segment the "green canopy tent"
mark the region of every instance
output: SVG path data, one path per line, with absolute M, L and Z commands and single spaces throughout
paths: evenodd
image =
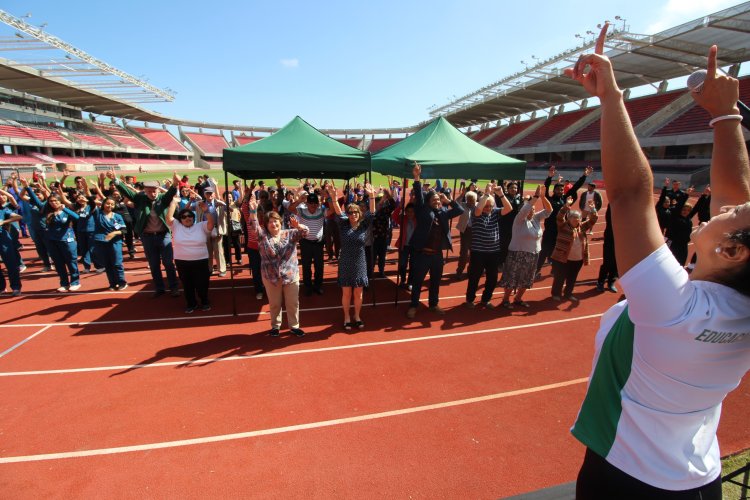
M 327 136 L 297 116 L 285 126 L 273 134 L 260 140 L 239 147 L 223 149 L 223 170 L 243 179 L 292 178 L 319 178 L 348 179 L 370 171 L 370 153 L 349 146 Z
M 349 179 L 370 171 L 370 153 L 349 146 L 327 136 L 296 115 L 292 121 L 273 134 L 258 141 L 234 148 L 223 149 L 223 167 L 225 174 L 225 188 L 228 192 L 228 173 L 244 179 L 293 178 L 312 178 Z M 230 269 L 233 306 L 233 311 L 236 316 L 236 301 L 234 291 L 234 275 L 232 263 L 230 258 Z M 230 215 L 227 210 L 228 220 Z
M 372 169 L 376 172 L 408 179 L 412 176 L 412 168 L 415 161 L 422 165 L 422 178 L 507 179 L 524 180 L 526 162 L 508 157 L 484 146 L 471 139 L 451 125 L 444 117 L 439 117 L 414 134 L 386 148 L 372 156 Z
M 508 157 L 486 147 L 471 139 L 454 127 L 443 117 L 438 117 L 416 133 L 391 146 L 373 155 L 372 160 L 372 170 L 379 173 L 404 178 L 404 190 L 407 186 L 405 181 L 411 177 L 414 162 L 418 162 L 422 168 L 421 177 L 425 179 L 429 178 L 450 179 L 488 179 L 521 180 L 525 178 L 526 162 Z M 398 287 L 394 304 L 398 302 Z M 401 203 L 406 201 L 405 191 Z M 402 227 L 404 213 L 402 209 Z

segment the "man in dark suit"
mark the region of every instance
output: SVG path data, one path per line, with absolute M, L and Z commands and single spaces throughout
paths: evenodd
M 415 195 L 416 227 L 412 236 L 410 244 L 414 252 L 411 303 L 406 316 L 411 319 L 415 317 L 420 296 L 422 284 L 428 272 L 430 273 L 429 297 L 428 303 L 430 310 L 439 314 L 444 314 L 443 309 L 438 306 L 440 280 L 443 273 L 443 250 L 451 248 L 451 241 L 449 220 L 462 214 L 464 210 L 458 203 L 448 198 L 445 194 L 432 191 L 424 194 L 420 180 L 421 166 L 415 162 L 413 170 L 414 182 L 413 188 Z M 443 204 L 449 204 L 451 209 L 445 208 Z

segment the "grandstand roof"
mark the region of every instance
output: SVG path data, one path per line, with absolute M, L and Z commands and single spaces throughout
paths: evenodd
M 715 44 L 719 46 L 719 65 L 724 66 L 734 65 L 750 60 L 747 40 L 750 32 L 750 1 L 695 20 L 653 35 L 639 35 L 616 29 L 608 36 L 606 54 L 612 59 L 620 88 L 631 88 L 688 75 L 697 69 L 705 67 L 709 46 Z M 505 78 L 431 111 L 431 116 L 444 116 L 456 126 L 461 127 L 507 118 L 585 99 L 590 97 L 578 83 L 564 76 L 563 69 L 572 66 L 581 54 L 593 49 L 595 34 L 591 39 L 579 46 L 540 62 L 533 67 Z

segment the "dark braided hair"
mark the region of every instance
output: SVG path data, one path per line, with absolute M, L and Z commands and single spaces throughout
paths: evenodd
M 726 285 L 736 290 L 746 296 L 750 296 L 750 258 L 742 266 L 738 271 L 730 274 L 725 277 L 722 282 Z M 750 251 L 750 227 L 741 229 L 728 234 L 728 239 L 749 249 Z

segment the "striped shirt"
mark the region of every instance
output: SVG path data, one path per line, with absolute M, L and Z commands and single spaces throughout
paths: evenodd
M 325 219 L 325 212 L 321 205 L 317 210 L 311 214 L 308 209 L 306 204 L 302 203 L 297 206 L 297 215 L 301 223 L 307 226 L 309 230 L 305 239 L 312 241 L 322 241 L 323 235 L 323 230 Z
M 500 240 L 499 221 L 501 209 L 494 207 L 490 213 L 483 213 L 479 217 L 472 213 L 470 227 L 472 228 L 471 243 L 471 250 L 474 252 L 481 252 L 488 253 L 500 251 Z

